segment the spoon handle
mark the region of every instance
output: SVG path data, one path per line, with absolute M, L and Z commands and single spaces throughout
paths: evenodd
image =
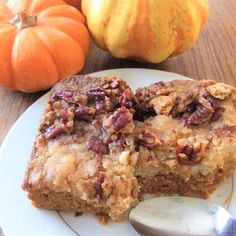
M 219 236 L 236 236 L 236 220 L 232 218 L 230 218 L 229 220 L 228 218 L 227 224 L 222 225 L 222 227 L 220 227 L 221 225 L 219 224 L 216 228 L 216 235 Z

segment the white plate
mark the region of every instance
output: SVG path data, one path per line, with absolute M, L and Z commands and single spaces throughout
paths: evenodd
M 37 209 L 33 207 L 28 200 L 26 192 L 22 191 L 21 186 L 24 174 L 41 117 L 47 101 L 48 93 L 33 104 L 17 121 L 11 129 L 2 145 L 0 153 L 0 225 L 3 229 L 5 236 L 50 236 L 54 235 L 61 236 L 79 235 L 84 236 L 133 236 L 137 235 L 131 228 L 127 222 L 119 223 L 114 223 L 110 222 L 105 226 L 101 226 L 92 215 L 84 214 L 79 217 L 74 217 L 74 213 L 67 213 Z M 94 76 L 107 76 L 111 75 L 123 77 L 132 88 L 135 89 L 140 86 L 146 86 L 161 80 L 165 82 L 174 79 L 189 79 L 186 77 L 171 73 L 156 70 L 136 69 L 115 69 L 93 73 Z M 210 200 L 215 202 L 229 209 L 232 214 L 236 217 L 236 184 L 235 173 L 227 182 L 219 187 L 216 192 L 212 195 Z

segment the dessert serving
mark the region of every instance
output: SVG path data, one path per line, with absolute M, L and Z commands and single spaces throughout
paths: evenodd
M 188 80 L 184 81 L 159 82 L 147 87 L 138 89 L 135 94 L 122 79 L 114 77 L 93 78 L 88 76 L 75 76 L 59 83 L 51 90 L 47 107 L 43 117 L 26 172 L 23 187 L 29 193 L 29 197 L 36 207 L 40 207 L 59 210 L 72 210 L 78 212 L 90 212 L 110 217 L 116 221 L 123 219 L 125 214 L 132 204 L 139 200 L 144 193 L 171 194 L 206 197 L 215 189 L 218 184 L 231 174 L 236 167 L 236 98 L 235 89 L 228 85 L 205 80 L 201 81 Z
M 188 80 L 183 81 L 174 81 L 166 83 L 160 82 L 152 85 L 146 88 L 141 88 L 136 91 L 136 96 L 139 102 L 141 109 L 137 112 L 140 122 L 136 122 L 136 142 L 138 143 L 139 155 L 137 164 L 135 174 L 141 187 L 142 192 L 165 194 L 176 194 L 207 198 L 211 192 L 215 189 L 218 184 L 231 174 L 236 166 L 236 98 L 235 89 L 225 84 L 204 80 L 200 81 Z
M 134 130 L 133 111 L 132 107 L 133 95 L 130 89 L 123 80 L 116 78 L 96 78 L 76 76 L 60 83 L 52 89 L 47 107 L 38 134 L 26 174 L 23 188 L 29 192 L 29 197 L 33 202 L 35 206 L 61 210 L 74 210 L 80 212 L 88 211 L 101 214 L 108 215 L 115 220 L 119 220 L 132 203 L 137 200 L 139 188 L 137 180 L 134 173 L 137 156 L 132 136 Z

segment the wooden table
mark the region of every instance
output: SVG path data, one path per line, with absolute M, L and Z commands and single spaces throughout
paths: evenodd
M 124 60 L 115 59 L 110 54 L 99 49 L 93 44 L 85 66 L 82 72 L 84 74 L 107 69 L 118 68 L 148 68 L 169 71 L 178 73 L 197 79 L 211 79 L 228 83 L 232 85 L 236 86 L 236 4 L 236 0 L 209 0 L 211 12 L 209 21 L 204 27 L 197 43 L 192 49 L 182 55 L 169 59 L 162 63 L 157 65 L 151 64 L 145 64 Z M 26 94 L 19 92 L 12 92 L 4 89 L 0 89 L 0 145 L 8 131 L 19 116 L 35 101 L 44 94 L 43 92 L 32 94 Z

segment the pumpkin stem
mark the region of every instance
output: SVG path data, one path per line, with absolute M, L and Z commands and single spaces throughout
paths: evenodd
M 29 27 L 34 26 L 36 25 L 37 17 L 38 16 L 33 16 L 27 15 L 25 10 L 19 13 L 17 13 L 17 14 L 11 21 L 10 19 L 10 23 L 14 25 L 19 29 L 23 29 Z

